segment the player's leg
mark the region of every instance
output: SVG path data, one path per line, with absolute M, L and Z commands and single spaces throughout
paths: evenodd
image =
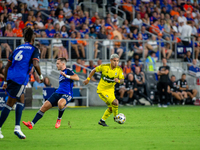
M 179 100 L 181 100 L 180 94 L 176 92 L 172 92 L 172 96 Z
M 115 98 L 113 102 L 112 103 L 112 109 L 114 117 L 116 117 L 116 116 L 118 113 L 118 105 L 119 103 L 117 99 Z
M 57 93 L 53 93 L 50 98 L 46 101 L 45 102 L 40 109 L 36 114 L 33 120 L 31 121 L 33 122 L 28 121 L 28 122 L 23 121 L 23 124 L 29 128 L 30 129 L 34 128 L 33 127 L 38 121 L 39 120 L 42 118 L 45 112 L 57 104 L 58 99 L 60 99 L 61 95 Z
M 16 98 L 11 98 L 9 95 L 8 98 L 7 102 L 5 106 L 1 112 L 0 123 L 0 138 L 1 138 L 5 137 L 2 135 L 1 128 L 4 123 L 6 120 L 10 112 L 11 109 L 12 111 L 12 107 L 16 102 Z
M 57 121 L 55 125 L 55 128 L 59 128 L 61 123 L 62 116 L 65 110 L 65 106 L 67 103 L 66 104 L 66 99 L 62 98 L 58 101 L 58 116 Z
M 23 108 L 24 110 L 24 94 L 22 94 L 19 100 L 17 100 L 15 112 L 15 125 L 14 134 L 16 135 L 21 139 L 25 139 L 26 137 L 21 130 L 20 124 Z
M 111 104 L 107 101 L 107 97 L 105 96 L 103 95 L 105 94 L 100 93 L 98 94 L 101 99 L 106 103 L 108 107 L 104 113 L 102 117 L 98 123 L 103 126 L 107 126 L 106 122 L 105 124 L 106 119 L 110 116 L 112 112 L 112 108 Z
M 197 91 L 198 90 L 194 89 L 193 88 L 192 93 L 193 98 L 191 99 L 196 100 Z

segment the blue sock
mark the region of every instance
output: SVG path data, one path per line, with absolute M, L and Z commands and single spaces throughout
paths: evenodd
M 6 104 L 1 113 L 0 122 L 0 129 L 7 118 L 10 112 L 11 109 L 12 111 L 12 107 L 11 107 Z
M 43 117 L 44 113 L 43 112 L 39 110 L 35 116 L 31 123 L 32 123 L 32 126 L 34 126 L 34 125 L 37 121 Z
M 16 105 L 15 114 L 15 118 L 16 124 L 14 125 L 20 125 L 21 118 L 23 109 L 24 108 L 24 104 L 22 103 L 17 102 Z
M 58 118 L 59 119 L 61 119 L 63 114 L 65 110 L 65 106 L 63 109 L 59 109 Z

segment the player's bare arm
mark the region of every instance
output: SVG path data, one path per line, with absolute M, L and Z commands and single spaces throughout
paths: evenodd
M 67 78 L 71 79 L 72 80 L 79 81 L 79 76 L 77 74 L 71 75 L 67 75 L 63 72 L 61 70 L 60 74 Z
M 43 82 L 44 78 L 43 80 L 43 77 L 41 73 L 41 70 L 39 65 L 39 61 L 37 60 L 33 60 L 33 65 L 39 76 L 41 82 Z
M 95 74 L 96 70 L 95 67 L 90 73 L 87 79 L 85 80 L 84 80 L 83 84 L 86 85 L 89 83 L 91 77 Z
M 12 64 L 12 62 L 8 61 L 5 67 L 4 80 L 4 84 L 2 88 L 5 90 L 7 87 L 7 82 L 6 81 L 7 77 L 7 73 L 9 68 Z

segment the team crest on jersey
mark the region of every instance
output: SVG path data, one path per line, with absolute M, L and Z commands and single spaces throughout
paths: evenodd
M 116 77 L 117 73 L 117 71 L 115 74 Z
M 108 95 L 105 96 L 108 98 Z

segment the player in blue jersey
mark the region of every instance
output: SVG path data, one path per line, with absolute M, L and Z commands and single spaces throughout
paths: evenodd
M 25 139 L 26 137 L 21 130 L 20 126 L 20 122 L 23 108 L 24 108 L 24 90 L 26 85 L 27 85 L 29 77 L 29 73 L 33 65 L 40 77 L 41 81 L 43 81 L 43 77 L 40 70 L 39 61 L 39 57 L 40 53 L 38 49 L 37 48 L 33 46 L 35 37 L 33 30 L 31 28 L 27 28 L 24 32 L 24 36 L 25 44 L 23 44 L 16 48 L 10 56 L 8 60 L 7 64 L 5 68 L 4 82 L 3 89 L 5 89 L 8 95 L 8 99 L 6 104 L 1 113 L 0 122 L 0 138 L 3 138 L 2 131 L 1 133 L 1 128 L 8 116 L 13 105 L 16 103 L 15 117 L 16 119 L 14 133 L 16 135 L 21 139 Z
M 79 79 L 78 75 L 74 73 L 71 69 L 66 68 L 66 62 L 67 62 L 66 58 L 58 58 L 56 64 L 58 70 L 61 70 L 59 78 L 59 86 L 58 88 L 43 105 L 37 113 L 31 123 L 29 120 L 28 122 L 24 122 L 23 120 L 24 125 L 28 127 L 31 130 L 38 120 L 42 118 L 45 112 L 54 106 L 58 106 L 58 118 L 56 123 L 55 128 L 59 128 L 60 127 L 61 119 L 65 109 L 65 107 L 71 100 L 73 96 L 72 87 L 73 89 L 73 82 L 74 80 L 78 81 Z

